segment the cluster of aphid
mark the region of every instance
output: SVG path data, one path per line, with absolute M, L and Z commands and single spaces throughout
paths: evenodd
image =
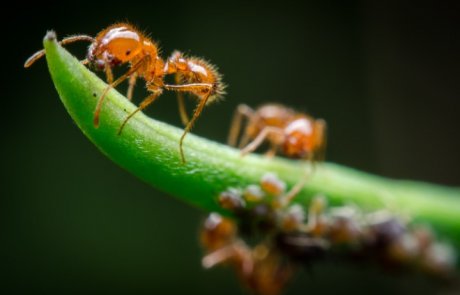
M 404 268 L 423 271 L 436 276 L 445 277 L 452 274 L 455 264 L 455 252 L 449 244 L 438 241 L 431 229 L 423 225 L 412 224 L 402 218 L 387 211 L 380 211 L 369 213 L 362 212 L 353 206 L 345 206 L 328 208 L 324 196 L 314 197 L 307 211 L 300 205 L 287 202 L 286 195 L 286 184 L 273 174 L 265 174 L 259 184 L 250 185 L 242 189 L 231 188 L 220 194 L 218 200 L 221 207 L 232 212 L 236 216 L 239 223 L 213 212 L 206 220 L 201 232 L 201 243 L 205 251 L 205 255 L 202 261 L 204 267 L 209 268 L 218 264 L 227 264 L 233 267 L 243 284 L 256 294 L 278 295 L 291 278 L 299 266 L 305 264 L 309 265 L 315 261 L 329 258 L 376 262 L 383 266 L 398 269 Z

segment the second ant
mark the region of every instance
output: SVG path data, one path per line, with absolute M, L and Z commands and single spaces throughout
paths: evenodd
M 321 119 L 316 119 L 303 113 L 297 112 L 292 109 L 279 104 L 265 104 L 259 107 L 255 110 L 244 104 L 240 104 L 235 112 L 231 125 L 228 140 L 228 144 L 232 146 L 239 146 L 242 156 L 255 151 L 265 140 L 270 146 L 266 156 L 273 156 L 278 152 L 290 158 L 303 159 L 309 161 L 313 164 L 319 161 L 323 161 L 326 147 L 326 122 Z M 307 181 L 307 177 L 305 175 L 287 194 L 286 200 L 289 201 L 300 191 Z M 243 127 L 243 119 L 246 119 L 246 123 Z M 244 128 L 241 137 L 240 135 L 242 127 Z

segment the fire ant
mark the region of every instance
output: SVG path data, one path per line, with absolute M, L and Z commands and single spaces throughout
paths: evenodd
M 185 56 L 176 50 L 165 62 L 159 55 L 158 45 L 130 24 L 124 23 L 117 23 L 101 31 L 95 38 L 85 35 L 77 35 L 68 37 L 62 40 L 59 44 L 64 45 L 78 41 L 91 41 L 86 59 L 81 63 L 93 65 L 96 69 L 105 71 L 108 84 L 98 100 L 94 115 L 94 125 L 98 127 L 100 114 L 104 99 L 109 90 L 117 86 L 124 81 L 129 78 L 129 84 L 127 96 L 131 101 L 134 86 L 138 78 L 143 78 L 146 82 L 146 89 L 152 93 L 140 103 L 137 109 L 128 115 L 119 128 L 118 134 L 120 134 L 128 121 L 138 112 L 143 110 L 157 99 L 164 90 L 176 91 L 178 95 L 178 103 L 181 120 L 186 126 L 179 142 L 180 153 L 183 164 L 185 160 L 182 144 L 185 137 L 203 110 L 205 106 L 219 99 L 225 92 L 225 85 L 221 80 L 221 76 L 216 67 L 201 58 Z M 187 115 L 182 95 L 185 91 L 198 99 L 198 103 L 190 121 Z M 122 64 L 128 64 L 130 69 L 124 74 L 114 81 L 112 68 Z M 24 67 L 29 67 L 36 61 L 45 55 L 44 49 L 31 56 L 25 63 Z M 174 74 L 176 84 L 166 84 L 164 80 L 165 76 Z
M 228 140 L 228 145 L 235 146 L 238 144 L 241 149 L 241 154 L 245 155 L 254 151 L 265 141 L 269 142 L 270 147 L 266 155 L 273 156 L 279 151 L 287 157 L 307 160 L 313 163 L 324 160 L 326 144 L 326 122 L 321 119 L 317 119 L 284 106 L 277 104 L 265 104 L 259 107 L 255 110 L 244 104 L 240 104 L 235 112 L 231 125 Z M 306 182 L 306 177 L 304 177 L 288 193 L 287 199 L 292 199 L 300 190 Z M 247 119 L 243 133 L 238 143 L 238 141 L 242 127 L 244 118 Z

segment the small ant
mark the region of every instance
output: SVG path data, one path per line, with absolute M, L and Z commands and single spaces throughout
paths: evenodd
M 295 111 L 279 104 L 265 104 L 259 107 L 255 110 L 244 104 L 240 104 L 236 110 L 231 125 L 228 140 L 228 144 L 232 146 L 238 145 L 241 150 L 241 154 L 245 155 L 254 151 L 265 141 L 269 142 L 270 147 L 266 155 L 272 157 L 279 151 L 286 156 L 291 158 L 304 159 L 312 162 L 323 161 L 326 147 L 326 122 L 321 119 L 314 119 L 313 117 Z M 306 182 L 306 177 L 295 185 L 288 194 L 287 199 L 292 199 L 300 190 Z M 247 121 L 243 133 L 238 143 L 244 117 Z
M 225 94 L 225 84 L 221 81 L 221 77 L 216 67 L 201 58 L 184 56 L 181 52 L 175 51 L 165 62 L 159 55 L 159 48 L 153 41 L 131 25 L 126 23 L 117 23 L 101 31 L 95 38 L 85 35 L 77 35 L 68 37 L 62 40 L 59 44 L 64 45 L 78 41 L 87 41 L 92 42 L 88 49 L 87 59 L 83 60 L 82 64 L 92 64 L 96 69 L 104 70 L 107 78 L 108 85 L 98 100 L 94 115 L 94 125 L 98 128 L 101 109 L 107 92 L 129 78 L 129 84 L 127 96 L 130 101 L 137 78 L 143 78 L 146 82 L 146 88 L 151 94 L 144 99 L 135 111 L 128 115 L 119 128 L 118 135 L 121 133 L 128 120 L 138 112 L 143 110 L 157 99 L 164 90 L 176 91 L 178 95 L 178 103 L 181 120 L 186 126 L 179 142 L 180 153 L 183 164 L 185 160 L 182 144 L 185 137 L 192 127 L 206 105 L 215 101 Z M 199 101 L 191 119 L 187 116 L 182 95 L 183 91 L 189 93 Z M 128 64 L 130 68 L 127 72 L 117 79 L 113 78 L 112 68 L 122 64 Z M 36 61 L 45 55 L 45 51 L 41 50 L 32 55 L 25 63 L 24 67 L 29 67 Z M 174 74 L 176 84 L 165 84 L 164 76 Z

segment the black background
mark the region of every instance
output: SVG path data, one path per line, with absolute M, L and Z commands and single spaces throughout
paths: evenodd
M 456 186 L 460 185 L 459 126 L 460 62 L 459 5 L 445 2 L 425 4 L 403 4 L 398 1 L 387 1 L 383 4 L 350 1 L 291 3 L 284 1 L 275 4 L 239 2 L 162 1 L 113 3 L 78 3 L 38 3 L 16 10 L 6 10 L 2 13 L 15 19 L 3 24 L 2 61 L 2 162 L 1 264 L 4 268 L 1 287 L 15 293 L 24 290 L 38 294 L 68 293 L 153 294 L 238 294 L 242 291 L 229 269 L 202 270 L 200 263 L 201 252 L 197 240 L 197 231 L 204 214 L 146 185 L 105 158 L 78 130 L 59 101 L 43 59 L 26 71 L 22 66 L 26 58 L 41 47 L 41 41 L 47 29 L 55 29 L 60 37 L 78 33 L 95 34 L 114 22 L 128 20 L 158 40 L 166 57 L 175 49 L 207 58 L 218 65 L 229 88 L 225 101 L 207 108 L 194 129 L 194 133 L 221 142 L 225 140 L 232 112 L 237 104 L 244 102 L 253 106 L 269 101 L 281 102 L 325 119 L 329 126 L 328 160 L 392 178 L 414 179 Z M 288 295 L 308 292 L 330 294 L 343 290 L 350 290 L 357 294 L 418 292 L 425 295 L 440 292 L 439 286 L 421 277 L 390 274 L 380 270 L 331 264 L 313 266 L 313 275 L 302 272 L 289 290 Z M 146 112 L 152 116 L 176 125 L 180 123 L 174 96 L 166 94 Z M 87 43 L 68 46 L 75 55 L 84 57 Z M 134 96 L 139 101 L 145 93 L 139 83 Z

